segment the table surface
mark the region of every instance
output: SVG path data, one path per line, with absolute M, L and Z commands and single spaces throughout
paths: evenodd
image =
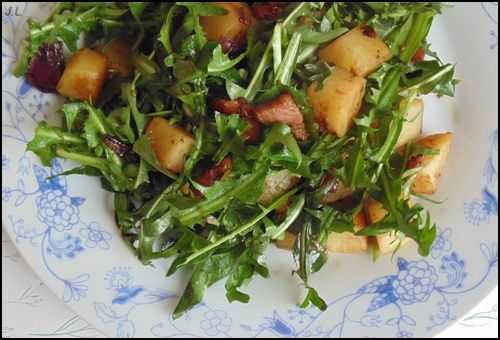
M 17 251 L 6 233 L 2 229 L 2 337 L 86 337 L 90 338 L 103 337 L 101 333 L 72 311 L 60 300 L 40 281 Z M 498 338 L 498 288 L 492 293 L 464 318 L 444 332 L 438 337 L 449 338 Z

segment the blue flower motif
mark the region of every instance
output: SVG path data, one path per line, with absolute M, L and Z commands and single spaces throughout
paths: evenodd
M 449 240 L 451 236 L 452 232 L 450 228 L 448 228 L 443 231 L 439 233 L 435 240 L 431 249 L 431 256 L 435 259 L 436 259 L 440 257 L 442 253 L 446 253 L 452 249 L 452 244 L 450 240 Z
M 400 259 L 398 264 L 400 269 L 396 280 L 393 281 L 392 284 L 395 296 L 405 305 L 409 305 L 420 302 L 425 302 L 434 290 L 438 277 L 435 268 L 427 262 L 423 260 L 408 263 L 406 260 Z
M 8 166 L 10 162 L 10 161 L 6 155 L 4 154 L 2 154 L 2 170 L 7 170 Z
M 85 251 L 81 244 L 81 239 L 78 237 L 74 237 L 66 233 L 63 240 L 53 240 L 49 239 L 48 247 L 46 248 L 48 253 L 60 259 L 66 257 L 71 259 L 76 257 L 77 253 Z
M 84 228 L 80 229 L 80 234 L 85 241 L 85 245 L 89 248 L 94 248 L 98 247 L 102 249 L 109 249 L 110 247 L 111 234 L 103 230 L 99 229 L 99 223 L 93 222 Z
M 133 278 L 126 268 L 114 268 L 109 272 L 107 273 L 104 279 L 107 283 L 107 289 L 119 290 L 123 288 L 127 288 L 133 286 Z
M 487 221 L 489 217 L 489 213 L 488 208 L 483 202 L 477 201 L 472 201 L 464 204 L 465 217 L 468 222 L 475 226 L 477 226 Z
M 61 190 L 58 189 L 54 190 L 47 190 L 37 197 L 36 202 L 38 209 L 38 218 L 49 227 L 53 227 L 58 231 L 70 230 L 79 220 L 79 212 L 78 203 L 75 204 L 75 202 Z
M 202 320 L 200 326 L 203 331 L 209 336 L 215 336 L 221 334 L 227 334 L 231 327 L 231 319 L 228 318 L 226 312 L 219 310 L 208 310 L 204 315 L 204 320 Z
M 294 327 L 286 323 L 286 321 L 282 320 L 275 310 L 272 318 L 266 318 L 266 323 L 262 324 L 261 327 L 263 329 L 268 329 L 277 335 L 281 337 L 292 337 L 296 334 Z
M 3 187 L 2 190 L 2 200 L 6 202 L 9 201 L 12 196 L 12 191 L 11 189 L 7 187 Z
M 413 338 L 413 334 L 409 332 L 402 330 L 397 333 L 397 338 Z
M 64 302 L 68 302 L 72 300 L 78 301 L 82 298 L 86 297 L 86 294 L 88 290 L 88 286 L 85 283 L 89 280 L 90 276 L 89 274 L 82 274 L 70 280 L 64 280 L 64 289 L 63 298 Z

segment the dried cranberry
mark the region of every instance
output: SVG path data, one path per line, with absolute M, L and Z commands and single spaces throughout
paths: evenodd
M 363 36 L 364 35 L 371 38 L 376 38 L 377 36 L 376 32 L 375 31 L 373 28 L 367 25 L 366 25 L 362 27 Z
M 56 87 L 61 77 L 64 70 L 64 63 L 63 46 L 61 42 L 57 42 L 49 44 L 45 43 L 39 49 L 36 55 L 32 59 L 27 74 L 27 81 L 36 88 L 43 92 L 56 92 Z
M 425 55 L 425 51 L 423 48 L 419 48 L 416 52 L 412 58 L 411 62 L 415 64 L 424 61 Z
M 123 142 L 110 135 L 107 134 L 103 136 L 102 140 L 103 142 L 106 146 L 120 157 L 123 158 L 131 151 L 131 145 Z

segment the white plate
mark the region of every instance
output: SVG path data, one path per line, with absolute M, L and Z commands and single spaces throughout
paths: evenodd
M 297 308 L 298 282 L 290 276 L 293 265 L 290 254 L 272 247 L 267 254 L 272 278 L 267 280 L 256 278 L 246 289 L 252 296 L 249 304 L 227 304 L 222 283 L 210 288 L 203 303 L 179 320 L 172 322 L 170 315 L 187 277 L 165 278 L 166 263 L 158 262 L 155 267 L 143 267 L 121 240 L 116 228 L 108 196 L 100 187 L 97 179 L 77 176 L 46 181 L 46 177 L 72 165 L 63 161 L 55 162 L 51 168 L 42 168 L 34 155 L 23 151 L 40 119 L 58 120 L 55 110 L 60 103 L 55 96 L 42 94 L 9 74 L 19 52 L 19 41 L 24 35 L 24 23 L 28 16 L 42 17 L 48 10 L 46 3 L 3 4 L 2 23 L 2 220 L 4 227 L 28 262 L 44 282 L 75 311 L 107 335 L 147 337 L 187 336 L 236 337 L 262 336 L 301 337 L 316 336 L 341 337 L 429 337 L 444 329 L 478 303 L 498 284 L 498 247 L 498 3 L 457 4 L 436 21 L 430 39 L 444 60 L 457 61 L 458 77 L 462 80 L 455 100 L 428 98 L 425 119 L 425 132 L 452 130 L 456 137 L 437 197 L 447 199 L 444 204 L 430 207 L 440 231 L 429 258 L 419 258 L 413 248 L 403 249 L 393 261 L 387 256 L 374 264 L 368 255 L 334 256 L 320 273 L 313 277 L 313 283 L 330 304 L 323 314 L 312 308 L 304 310 Z M 9 6 L 17 7 L 19 16 L 7 10 Z

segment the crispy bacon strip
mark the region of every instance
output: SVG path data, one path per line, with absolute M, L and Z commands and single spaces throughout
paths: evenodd
M 219 163 L 208 169 L 199 177 L 196 180 L 198 183 L 204 186 L 212 186 L 215 182 L 219 180 L 228 172 L 232 169 L 232 161 L 230 157 L 226 157 Z
M 260 20 L 265 20 L 276 21 L 280 16 L 283 10 L 290 2 L 268 2 L 266 3 L 256 3 L 252 5 L 252 10 L 254 17 Z
M 270 124 L 280 122 L 288 125 L 292 130 L 292 132 L 297 139 L 302 140 L 306 140 L 308 136 L 301 111 L 296 104 L 292 96 L 288 93 L 283 93 L 275 99 L 259 105 L 255 109 L 255 113 L 259 121 L 264 124 Z
M 239 98 L 235 100 L 215 99 L 212 103 L 212 108 L 226 115 L 237 114 L 249 124 L 249 128 L 245 131 L 244 136 L 245 140 L 251 143 L 258 141 L 261 135 L 262 126 L 256 118 L 252 106 L 243 98 Z

